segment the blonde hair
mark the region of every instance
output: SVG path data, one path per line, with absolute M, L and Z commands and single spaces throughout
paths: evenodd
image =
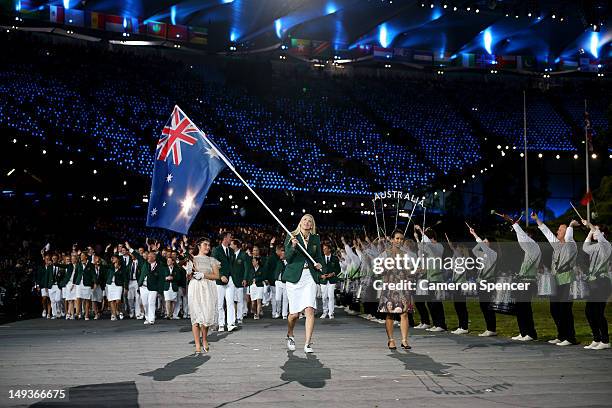
M 290 233 L 294 237 L 298 235 L 301 231 L 300 227 L 301 223 L 304 218 L 309 217 L 311 220 L 313 225 L 311 230 L 311 234 L 316 234 L 316 223 L 313 216 L 310 214 L 304 214 L 301 218 L 295 230 Z

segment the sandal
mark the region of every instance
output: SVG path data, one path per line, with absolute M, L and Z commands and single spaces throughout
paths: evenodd
M 412 347 L 408 344 L 407 340 L 405 345 L 403 340 L 401 343 L 401 347 L 406 350 L 410 350 Z
M 395 340 L 393 339 L 389 339 L 388 342 L 388 348 L 391 350 L 396 350 L 397 348 L 395 342 Z M 391 346 L 391 344 L 393 341 L 393 346 Z

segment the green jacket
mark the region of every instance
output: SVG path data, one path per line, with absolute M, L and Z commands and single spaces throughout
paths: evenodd
M 165 271 L 165 275 L 163 276 L 161 281 L 163 285 L 163 290 L 169 290 L 171 284 L 173 291 L 177 292 L 180 285 L 181 275 L 186 277 L 186 271 L 181 266 L 174 265 L 171 273 L 168 266 Z M 168 276 L 173 276 L 173 281 L 167 281 L 164 279 Z M 180 273 L 182 269 L 182 274 Z
M 175 269 L 175 277 L 174 281 L 176 284 L 178 289 L 180 287 L 185 288 L 187 285 L 186 270 L 182 267 L 176 264 Z
M 146 277 L 147 283 L 147 289 L 150 291 L 155 291 L 159 293 L 163 293 L 163 278 L 169 274 L 167 266 L 164 262 L 163 258 L 158 254 L 157 256 L 155 269 L 151 270 L 151 265 L 139 254 L 136 255 L 140 265 L 139 275 L 137 280 L 139 288 L 142 286 Z
M 252 267 L 252 261 L 250 256 L 244 251 L 240 250 L 237 256 L 233 261 L 231 268 L 231 277 L 235 286 L 238 287 L 242 287 L 242 281 L 246 280 L 248 285 L 252 282 L 249 279 L 250 272 L 253 268 Z
M 233 256 L 231 248 L 229 248 L 230 256 L 228 257 L 225 253 L 221 244 L 213 249 L 212 256 L 220 262 L 220 272 L 219 270 L 220 278 L 223 276 L 229 278 L 232 272 Z M 216 280 L 216 284 L 221 285 L 226 285 L 220 279 Z M 241 282 L 239 286 L 242 286 Z
M 276 279 L 278 281 L 280 276 L 282 271 L 283 271 L 284 265 L 281 259 L 274 253 L 267 257 L 265 261 L 265 278 L 271 286 L 275 286 Z
M 93 264 L 89 262 L 84 266 L 80 261 L 77 265 L 77 270 L 73 280 L 73 283 L 77 285 L 82 282 L 84 286 L 93 287 L 93 285 L 97 283 L 96 280 L 96 276 Z
M 251 266 L 251 272 L 248 280 L 247 281 L 248 284 L 252 284 L 254 279 L 255 280 L 255 284 L 259 287 L 264 287 L 265 273 L 266 275 L 264 266 L 260 266 L 256 272 L 255 267 Z
M 70 281 L 70 279 L 72 276 L 73 272 L 75 269 L 75 265 L 71 264 L 64 264 L 60 266 L 64 269 L 64 273 L 61 287 L 65 287 Z M 78 268 L 78 263 L 76 267 Z
M 305 255 L 299 247 L 294 248 L 291 244 L 291 236 L 287 236 L 285 243 L 285 254 L 287 262 L 283 275 L 283 279 L 287 282 L 296 283 L 300 280 L 305 263 L 306 263 L 315 283 L 319 282 L 319 275 L 325 273 L 326 269 L 322 255 L 320 240 L 319 236 L 315 234 L 310 234 L 307 251 L 315 261 L 323 266 L 321 271 L 315 269 L 313 264 Z M 304 241 L 299 233 L 297 237 L 299 244 L 305 247 Z
M 128 285 L 128 280 L 127 269 L 123 264 L 117 271 L 113 265 L 107 265 L 102 268 L 102 273 L 101 285 L 103 289 L 106 285 L 110 285 L 114 276 L 115 280 L 115 286 L 121 286 L 127 289 Z
M 325 255 L 323 255 L 324 264 L 326 268 L 327 273 L 334 273 L 334 276 L 327 279 L 320 279 L 320 284 L 328 284 L 326 283 L 335 284 L 338 282 L 338 276 L 341 271 L 339 260 L 335 255 L 330 255 L 330 259 L 329 262 L 325 262 Z

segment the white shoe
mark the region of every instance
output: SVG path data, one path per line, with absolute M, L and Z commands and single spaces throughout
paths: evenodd
M 432 326 L 428 324 L 421 323 L 420 328 L 426 330 L 432 328 Z
M 289 351 L 295 351 L 296 348 L 295 343 L 295 338 L 292 336 L 287 336 L 287 347 Z
M 415 326 L 414 329 L 423 329 L 423 325 L 424 327 L 423 323 L 419 323 L 421 324 Z
M 130 314 L 129 317 L 131 319 L 135 318 L 135 315 L 134 314 Z
M 147 320 L 145 320 L 144 323 L 144 325 L 147 325 L 152 324 Z
M 112 321 L 116 321 L 117 320 L 116 316 L 112 315 L 110 320 Z
M 119 319 L 122 320 L 124 319 L 124 314 L 123 313 L 119 313 Z
M 444 332 L 445 330 L 443 328 L 439 327 L 435 326 L 437 327 L 433 327 L 429 329 L 426 329 L 431 332 Z
M 586 346 L 584 346 L 584 349 L 593 349 L 599 345 L 601 343 L 599 342 L 592 341 L 592 343 Z
M 180 320 L 180 318 L 178 316 L 174 317 L 173 315 L 172 320 Z
M 558 346 L 567 346 L 572 345 L 572 343 L 566 340 L 563 341 L 555 344 Z
M 460 335 L 469 333 L 469 331 L 465 329 L 459 328 L 456 329 L 456 330 L 451 333 L 455 334 Z
M 479 334 L 478 336 L 483 337 L 497 336 L 497 332 L 487 330 L 484 332 Z
M 70 320 L 71 318 L 71 316 L 70 315 L 66 315 L 65 318 L 65 320 Z
M 219 332 L 223 332 L 225 331 L 225 327 L 223 326 L 219 326 L 218 331 Z
M 548 343 L 553 344 L 557 344 L 561 342 L 558 338 L 554 338 L 556 339 L 549 340 Z
M 58 318 L 56 316 L 52 316 L 51 319 L 54 320 Z
M 304 347 L 304 352 L 307 353 L 313 353 L 313 348 L 312 350 L 311 344 L 306 344 Z
M 242 319 L 238 319 L 237 321 L 237 325 L 242 325 L 243 324 L 243 320 Z
M 332 314 L 327 317 L 330 319 L 334 319 L 334 315 Z
M 43 318 L 47 317 L 47 312 L 45 311 L 42 312 L 42 316 Z
M 144 318 L 144 316 L 143 315 L 140 315 L 136 316 L 136 319 L 139 320 L 143 320 Z
M 155 324 L 155 320 L 151 321 L 148 323 L 151 325 Z
M 86 316 L 84 319 L 84 320 L 89 321 L 90 320 L 89 316 Z
M 599 345 L 596 346 L 591 349 L 597 350 L 610 349 L 611 347 L 610 343 L 606 343 L 600 342 Z
M 283 316 L 282 318 L 283 320 L 287 320 L 289 318 L 287 316 Z
M 227 327 L 227 331 L 230 332 L 236 329 L 238 327 L 234 325 L 228 325 Z
M 510 339 L 514 340 L 520 340 L 524 337 L 523 336 L 519 334 L 520 335 L 515 336 Z
M 321 315 L 320 318 L 321 319 L 325 319 L 327 316 L 325 313 Z
M 527 335 L 523 337 L 518 340 L 526 342 L 529 341 L 533 341 L 533 338 L 531 336 Z

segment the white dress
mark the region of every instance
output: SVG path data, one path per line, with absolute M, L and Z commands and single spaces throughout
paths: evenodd
M 309 269 L 305 268 L 302 272 L 300 280 L 296 283 L 286 282 L 286 288 L 290 314 L 301 313 L 306 307 L 313 307 L 316 311 L 316 305 L 317 285 L 313 279 Z
M 204 278 L 196 279 L 197 273 L 212 273 L 213 264 L 220 265 L 219 261 L 211 257 L 204 255 L 198 255 L 193 258 L 193 262 L 195 271 L 188 287 L 188 297 L 189 311 L 192 325 L 198 324 L 208 327 L 218 325 L 217 302 L 217 290 L 215 281 Z M 191 275 L 191 270 L 187 272 Z
M 114 301 L 121 300 L 123 292 L 123 287 L 115 284 L 115 278 L 114 275 L 110 284 L 106 285 L 106 292 L 107 300 L 110 301 Z

